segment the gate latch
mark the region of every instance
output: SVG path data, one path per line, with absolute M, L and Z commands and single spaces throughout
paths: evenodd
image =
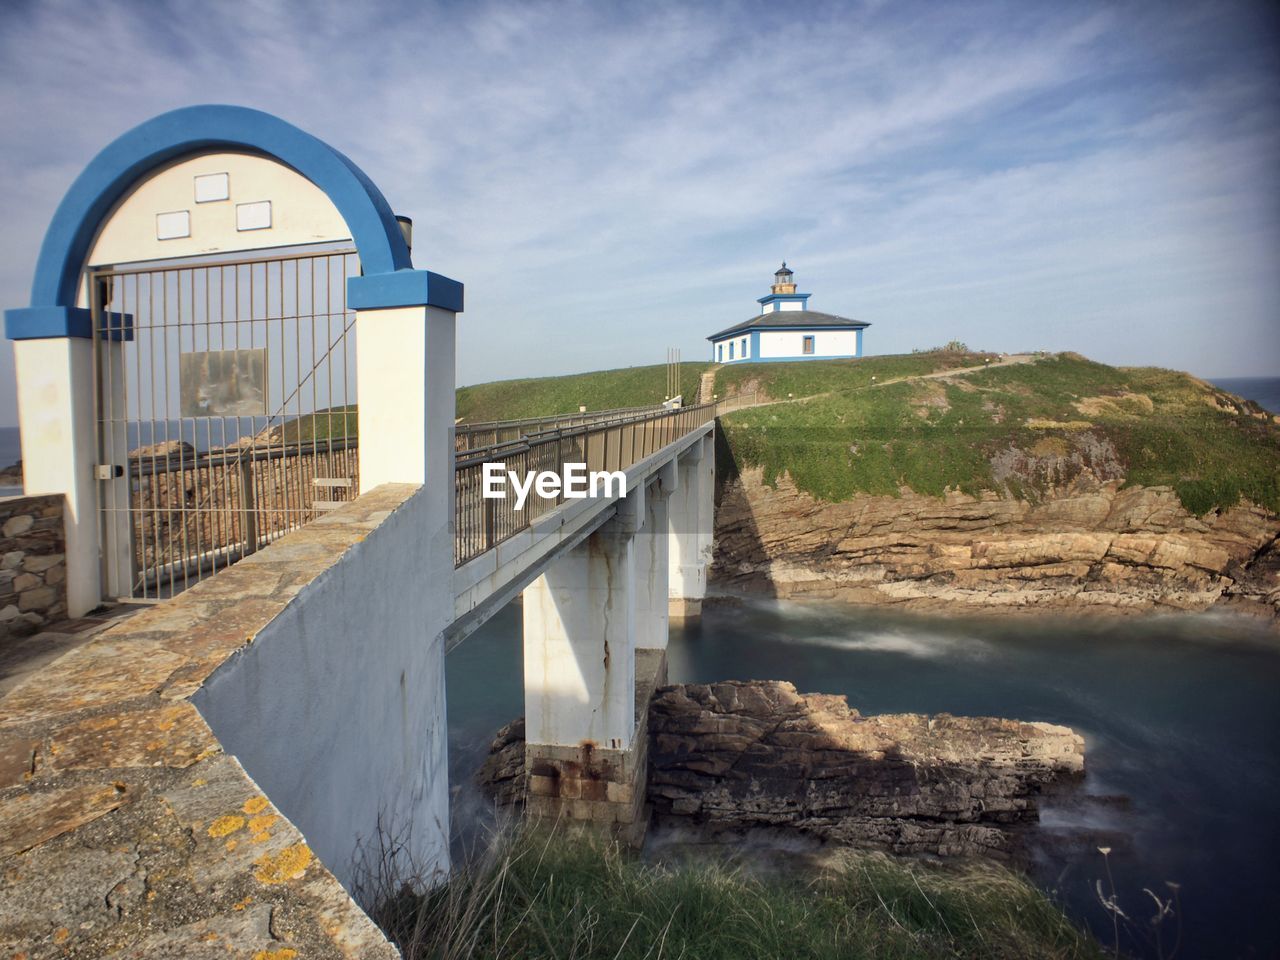
M 96 464 L 95 469 L 96 480 L 110 480 L 124 476 L 124 469 L 122 465 L 108 464 Z

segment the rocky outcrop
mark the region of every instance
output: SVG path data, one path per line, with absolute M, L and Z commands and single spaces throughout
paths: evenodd
M 1037 798 L 1057 785 L 1071 782 L 1083 774 L 1083 739 L 1066 727 L 1001 719 L 904 714 L 863 717 L 840 696 L 798 693 L 791 683 L 772 681 L 677 685 L 661 689 L 650 704 L 651 742 L 649 798 L 658 817 L 688 817 L 713 828 L 780 827 L 841 844 L 882 848 L 901 854 L 1008 856 L 1018 848 L 1019 828 L 1038 821 Z
M 861 495 L 845 502 L 824 503 L 797 489 L 786 475 L 773 488 L 763 483 L 759 468 L 749 470 L 722 486 L 717 509 L 714 576 L 720 583 L 786 597 L 811 597 L 949 611 L 965 609 L 1108 611 L 1203 610 L 1230 596 L 1236 608 L 1280 618 L 1280 570 L 1264 558 L 1280 531 L 1280 518 L 1248 503 L 1198 518 L 1187 512 L 1169 487 L 1122 487 L 1120 480 L 1099 481 L 1087 473 L 1037 502 L 989 493 L 975 497 L 953 491 L 940 499 L 903 490 L 900 497 Z
M 1083 773 L 1083 739 L 1066 727 L 999 719 L 906 714 L 863 717 L 840 696 L 798 693 L 792 684 L 775 680 L 677 685 L 660 688 L 649 705 L 650 759 L 647 798 L 659 820 L 696 825 L 712 833 L 760 828 L 780 829 L 839 844 L 873 847 L 903 854 L 1010 857 L 1020 851 L 1022 833 L 1038 821 L 1038 798 L 1078 779 Z M 501 805 L 520 803 L 524 790 L 524 724 L 518 720 L 499 731 L 479 779 Z

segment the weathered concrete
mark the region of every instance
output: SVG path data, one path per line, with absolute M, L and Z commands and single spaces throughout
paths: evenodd
M 648 706 L 655 689 L 667 682 L 666 650 L 637 649 L 635 664 L 633 747 L 628 750 L 603 749 L 589 743 L 566 747 L 526 743 L 526 724 L 523 717 L 501 730 L 480 778 L 503 805 L 521 805 L 530 815 L 553 818 L 564 815 L 576 820 L 594 823 L 614 829 L 633 843 L 642 840 L 648 821 L 646 801 L 648 770 Z
M 559 560 L 523 592 L 525 706 L 531 743 L 553 747 L 577 748 L 585 742 L 606 750 L 629 751 L 634 735 L 634 677 L 636 598 L 634 563 L 635 531 L 616 519 Z
M 679 472 L 674 459 L 658 475 L 657 479 L 646 489 L 643 525 L 636 535 L 636 642 L 636 648 L 665 650 L 668 642 L 669 586 L 669 546 L 670 542 L 669 517 L 669 502 L 678 482 Z
M 29 496 L 60 495 L 64 500 L 65 553 L 67 557 L 66 614 L 78 618 L 98 606 L 102 597 L 99 558 L 100 533 L 94 472 L 97 451 L 94 390 L 93 343 L 85 338 L 63 338 L 14 341 L 14 352 L 25 494 Z
M 366 612 L 351 591 L 367 587 L 358 571 L 384 569 L 396 541 L 411 530 L 414 486 L 387 486 L 375 490 L 177 597 L 115 625 L 26 680 L 0 701 L 0 944 L 30 957 L 91 956 L 138 957 L 263 956 L 396 957 L 396 951 L 350 898 L 316 850 L 322 848 L 340 870 L 348 870 L 356 836 L 368 829 L 365 808 L 341 807 L 343 792 L 376 795 L 388 784 L 373 769 L 395 774 L 421 733 L 360 712 L 375 709 L 397 717 L 403 704 L 377 687 L 401 684 L 397 652 L 414 643 L 436 654 L 420 635 L 391 633 L 374 618 L 361 639 L 363 669 L 339 674 L 301 695 L 283 684 L 274 650 L 300 625 L 319 647 L 292 653 L 291 671 L 307 676 L 307 656 L 324 669 L 325 630 L 310 630 L 307 597 L 346 598 L 355 613 Z M 223 712 L 237 684 L 256 684 L 262 697 L 279 699 L 281 707 L 230 720 Z M 351 814 L 341 841 L 330 818 L 304 824 L 316 812 L 300 786 Z M 217 734 L 241 738 L 252 720 L 278 724 L 256 729 L 247 771 Z M 381 732 L 376 741 L 353 737 L 351 716 Z M 305 782 L 285 783 L 281 773 L 308 763 Z M 371 756 L 362 767 L 348 766 L 355 745 Z M 266 797 L 258 779 L 277 781 L 280 797 Z M 210 692 L 199 696 L 212 724 L 192 704 L 206 683 Z M 406 684 L 430 680 L 405 671 Z M 347 656 L 355 633 L 343 636 Z M 334 630 L 350 627 L 338 616 Z
M 668 613 L 671 620 L 683 620 L 699 616 L 707 587 L 707 576 L 714 540 L 714 435 L 710 434 L 689 448 L 678 462 L 678 481 L 668 503 Z

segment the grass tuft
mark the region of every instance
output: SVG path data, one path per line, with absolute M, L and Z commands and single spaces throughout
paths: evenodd
M 448 882 L 421 896 L 402 886 L 380 900 L 372 914 L 409 959 L 508 957 L 629 960 L 685 957 L 718 960 L 845 958 L 904 960 L 911 958 L 1099 958 L 1101 948 L 1027 881 L 997 866 L 936 867 L 847 851 L 818 873 L 761 872 L 740 858 L 713 857 L 649 862 L 608 840 L 575 830 L 523 827 L 504 833 L 482 854 L 458 868 Z

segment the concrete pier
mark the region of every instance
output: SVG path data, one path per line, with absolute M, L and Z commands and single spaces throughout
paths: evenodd
M 713 542 L 715 467 L 713 436 L 709 435 L 690 447 L 677 462 L 678 478 L 668 506 L 668 603 L 669 619 L 677 621 L 699 616 L 707 585 L 707 571 L 710 564 Z

